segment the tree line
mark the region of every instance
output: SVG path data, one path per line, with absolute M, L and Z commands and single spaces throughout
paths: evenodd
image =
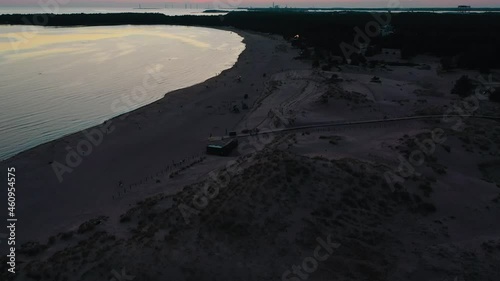
M 92 26 L 132 24 L 137 25 L 175 25 L 217 27 L 231 27 L 280 35 L 289 40 L 299 34 L 302 49 L 313 48 L 321 53 L 344 56 L 340 47 L 342 42 L 352 43 L 355 38 L 355 28 L 364 30 L 369 22 L 374 22 L 374 14 L 367 12 L 349 12 L 323 13 L 268 10 L 270 11 L 239 11 L 231 12 L 223 16 L 215 15 L 193 16 L 195 15 L 170 16 L 152 13 L 85 14 L 55 15 L 0 15 L 0 24 L 34 24 L 28 19 L 36 17 L 44 17 L 44 21 L 38 20 L 38 25 L 55 26 Z M 500 13 L 473 13 L 469 14 L 433 13 L 416 13 L 402 12 L 389 14 L 390 18 L 389 24 L 393 29 L 393 33 L 386 36 L 379 35 L 370 37 L 370 45 L 379 48 L 399 48 L 405 58 L 421 54 L 429 54 L 441 57 L 448 68 L 454 67 L 484 69 L 500 67 Z

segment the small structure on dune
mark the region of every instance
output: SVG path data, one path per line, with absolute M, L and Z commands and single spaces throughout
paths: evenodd
M 381 79 L 379 77 L 375 76 L 373 76 L 370 81 L 370 82 L 375 83 L 381 83 Z
M 401 49 L 386 48 L 382 48 L 382 54 L 394 57 L 395 58 L 401 58 Z
M 402 53 L 401 49 L 387 48 L 382 48 L 381 50 L 381 54 L 373 57 L 377 57 L 381 60 L 387 62 L 399 62 L 402 58 Z
M 390 35 L 394 33 L 394 27 L 391 25 L 383 25 L 381 29 L 381 33 L 382 37 L 385 37 Z
M 238 141 L 237 138 L 232 138 L 230 139 L 225 141 L 223 140 L 211 143 L 207 145 L 206 152 L 207 154 L 212 155 L 226 156 L 230 154 L 238 145 Z

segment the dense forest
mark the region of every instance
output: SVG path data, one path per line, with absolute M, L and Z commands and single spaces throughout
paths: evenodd
M 485 69 L 500 67 L 500 13 L 412 13 L 408 12 L 392 13 L 346 12 L 322 13 L 269 10 L 271 11 L 231 12 L 224 16 L 211 15 L 201 16 L 167 16 L 163 14 L 127 13 L 115 14 L 29 15 L 0 15 L 0 24 L 28 24 L 52 26 L 85 26 L 135 24 L 147 25 L 162 24 L 219 27 L 230 26 L 242 29 L 278 34 L 290 40 L 296 35 L 301 35 L 294 43 L 303 48 L 314 48 L 316 54 L 330 54 L 345 57 L 347 49 L 350 56 L 353 49 L 358 49 L 360 43 L 370 46 L 366 56 L 385 47 L 400 48 L 405 58 L 424 53 L 443 57 L 443 64 L 447 67 L 460 67 Z M 380 31 L 389 27 L 391 31 L 385 34 Z

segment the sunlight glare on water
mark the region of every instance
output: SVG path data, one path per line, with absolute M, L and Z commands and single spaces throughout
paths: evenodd
M 4 159 L 29 148 L 97 124 L 120 114 L 148 104 L 163 97 L 165 93 L 199 83 L 232 66 L 245 47 L 240 36 L 232 32 L 198 27 L 164 26 L 129 26 L 54 28 L 26 26 L 0 26 L 0 129 L 2 136 L 0 140 L 0 159 Z M 139 87 L 143 87 L 145 77 L 149 77 L 145 97 L 126 105 L 120 102 L 122 96 L 129 95 Z

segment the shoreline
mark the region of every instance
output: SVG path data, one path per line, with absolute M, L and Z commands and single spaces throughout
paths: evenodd
M 16 159 L 16 220 L 19 275 L 13 277 L 17 280 L 99 280 L 119 273 L 144 280 L 161 280 L 165 275 L 175 280 L 251 280 L 304 279 L 300 273 L 307 272 L 313 280 L 335 279 L 348 280 L 407 280 L 410 275 L 430 280 L 500 280 L 500 273 L 495 266 L 500 260 L 500 177 L 500 127 L 497 121 L 473 117 L 498 116 L 500 103 L 484 95 L 500 80 L 500 71 L 494 68 L 487 77 L 475 70 L 443 71 L 439 57 L 424 56 L 394 60 L 394 66 L 383 62 L 391 58 L 382 52 L 370 58 L 378 62 L 372 67 L 342 64 L 334 68 L 311 67 L 311 61 L 293 60 L 297 53 L 285 40 L 275 36 L 237 30 L 247 46 L 233 67 L 202 83 L 172 92 L 158 101 L 94 128 L 89 137 L 77 134 L 26 154 Z M 237 137 L 254 128 L 255 136 L 239 138 L 238 151 L 227 157 L 209 156 L 204 151 L 208 136 L 220 136 L 236 130 Z M 58 182 L 50 166 L 78 150 L 78 145 L 100 134 L 100 144 Z M 479 91 L 467 91 L 467 98 L 456 94 L 456 86 L 463 76 L 482 85 Z
M 267 78 L 262 73 L 272 74 L 283 69 L 283 64 L 295 64 L 300 62 L 290 61 L 291 56 L 273 56 L 275 45 L 286 43 L 283 39 L 257 33 L 227 28 L 220 29 L 238 33 L 243 39 L 245 46 L 233 67 L 223 71 L 218 75 L 195 85 L 167 93 L 159 100 L 129 112 L 110 119 L 102 124 L 73 133 L 22 152 L 0 162 L 1 170 L 13 166 L 18 170 L 19 198 L 23 198 L 18 210 L 20 220 L 31 221 L 30 225 L 19 226 L 19 241 L 37 239 L 65 230 L 74 224 L 108 211 L 109 208 L 117 208 L 117 212 L 131 203 L 159 191 L 143 190 L 123 201 L 109 206 L 117 191 L 124 184 L 134 182 L 151 172 L 172 163 L 203 156 L 207 138 L 211 135 L 220 135 L 235 128 L 246 113 L 231 113 L 229 109 L 233 104 L 240 106 L 245 94 L 249 95 L 248 103 L 257 99 L 263 89 Z M 81 161 L 74 157 L 77 150 L 84 147 L 83 142 L 93 144 L 89 154 L 81 156 Z M 167 185 L 159 190 L 172 189 L 176 189 Z M 237 81 L 238 75 L 243 77 L 242 83 Z M 61 176 L 57 176 L 54 166 L 56 166 Z M 69 154 L 73 160 L 67 162 Z M 103 134 L 100 139 L 98 131 Z
M 98 280 L 120 269 L 143 280 L 161 280 L 165 275 L 177 280 L 208 280 L 214 276 L 223 280 L 267 280 L 300 278 L 287 271 L 312 253 L 320 240 L 338 243 L 332 259 L 319 258 L 316 279 L 331 279 L 332 272 L 340 279 L 364 280 L 376 276 L 384 280 L 406 280 L 408 276 L 422 276 L 429 280 L 444 280 L 456 275 L 477 276 L 481 281 L 500 275 L 493 268 L 500 257 L 500 230 L 497 222 L 500 215 L 500 182 L 496 172 L 500 167 L 500 128 L 497 121 L 470 117 L 497 115 L 500 105 L 475 93 L 467 98 L 458 97 L 452 90 L 462 75 L 483 78 L 477 71 L 441 72 L 439 59 L 431 57 L 414 58 L 418 66 L 398 65 L 373 67 L 344 65 L 336 71 L 313 69 L 309 63 L 292 59 L 298 51 L 276 36 L 238 31 L 247 45 L 234 67 L 202 83 L 167 94 L 163 99 L 133 111 L 122 120 L 113 119 L 94 131 L 103 136 L 102 143 L 58 183 L 49 161 L 64 159 L 85 136 L 78 134 L 17 159 L 16 175 L 19 221 L 16 227 L 20 258 L 18 281 L 33 277 L 40 280 Z M 204 150 L 209 135 L 227 135 L 226 129 L 239 132 L 253 127 L 265 136 L 266 130 L 283 130 L 283 134 L 239 139 L 238 152 L 227 157 L 207 156 Z M 349 125 L 320 128 L 316 125 L 350 120 Z M 500 74 L 496 69 L 484 83 L 498 81 Z M 404 116 L 409 115 L 441 117 L 436 120 Z M 461 114 L 440 116 L 450 108 Z M 305 127 L 301 132 L 285 130 L 292 127 Z M 456 264 L 465 264 L 465 271 L 456 271 Z M 28 239 L 40 242 L 24 245 Z
M 142 100 L 137 101 L 133 100 L 132 101 L 128 100 L 126 101 L 122 100 L 123 93 L 116 97 L 115 99 L 120 100 L 119 107 L 127 107 L 128 111 L 121 113 L 115 113 L 111 116 L 104 116 L 97 117 L 101 123 L 95 123 L 82 126 L 74 126 L 74 124 L 70 127 L 81 127 L 81 129 L 75 128 L 78 131 L 71 131 L 64 128 L 61 129 L 62 133 L 60 134 L 56 131 L 51 131 L 50 134 L 54 133 L 56 138 L 47 140 L 42 140 L 33 146 L 14 152 L 7 151 L 4 158 L 0 156 L 0 164 L 10 159 L 33 149 L 37 149 L 38 147 L 70 136 L 76 134 L 99 127 L 108 122 L 116 122 L 116 118 L 122 120 L 124 115 L 127 115 L 140 108 L 154 103 L 164 98 L 171 93 L 204 83 L 213 78 L 234 67 L 243 53 L 246 47 L 244 41 L 244 37 L 240 35 L 231 28 L 218 28 L 203 26 L 196 26 L 197 28 L 206 29 L 213 29 L 228 32 L 233 32 L 237 34 L 241 37 L 241 44 L 243 44 L 243 50 L 238 55 L 232 65 L 222 71 L 218 70 L 215 72 L 209 74 L 214 75 L 204 80 L 199 79 L 198 82 L 194 81 L 194 83 L 181 88 L 169 90 L 158 95 L 158 99 L 150 102 L 134 109 L 135 104 L 140 104 Z M 81 27 L 86 28 L 94 28 L 100 26 L 77 26 L 73 27 L 61 26 L 61 28 L 77 28 Z M 123 26 L 152 27 L 147 25 L 121 25 Z M 191 26 L 177 25 L 171 25 L 174 26 L 185 27 L 189 28 Z M 169 25 L 165 25 L 159 24 L 153 26 L 171 26 Z M 44 28 L 60 28 L 58 27 L 48 26 Z M 33 27 L 41 27 L 39 26 L 33 25 Z M 152 75 L 154 79 L 156 73 Z M 114 112 L 114 109 L 108 110 Z M 81 119 L 85 121 L 89 119 Z M 21 27 L 23 25 L 16 25 Z M 110 27 L 105 25 L 104 25 L 104 27 Z M 0 27 L 5 25 L 0 25 Z

